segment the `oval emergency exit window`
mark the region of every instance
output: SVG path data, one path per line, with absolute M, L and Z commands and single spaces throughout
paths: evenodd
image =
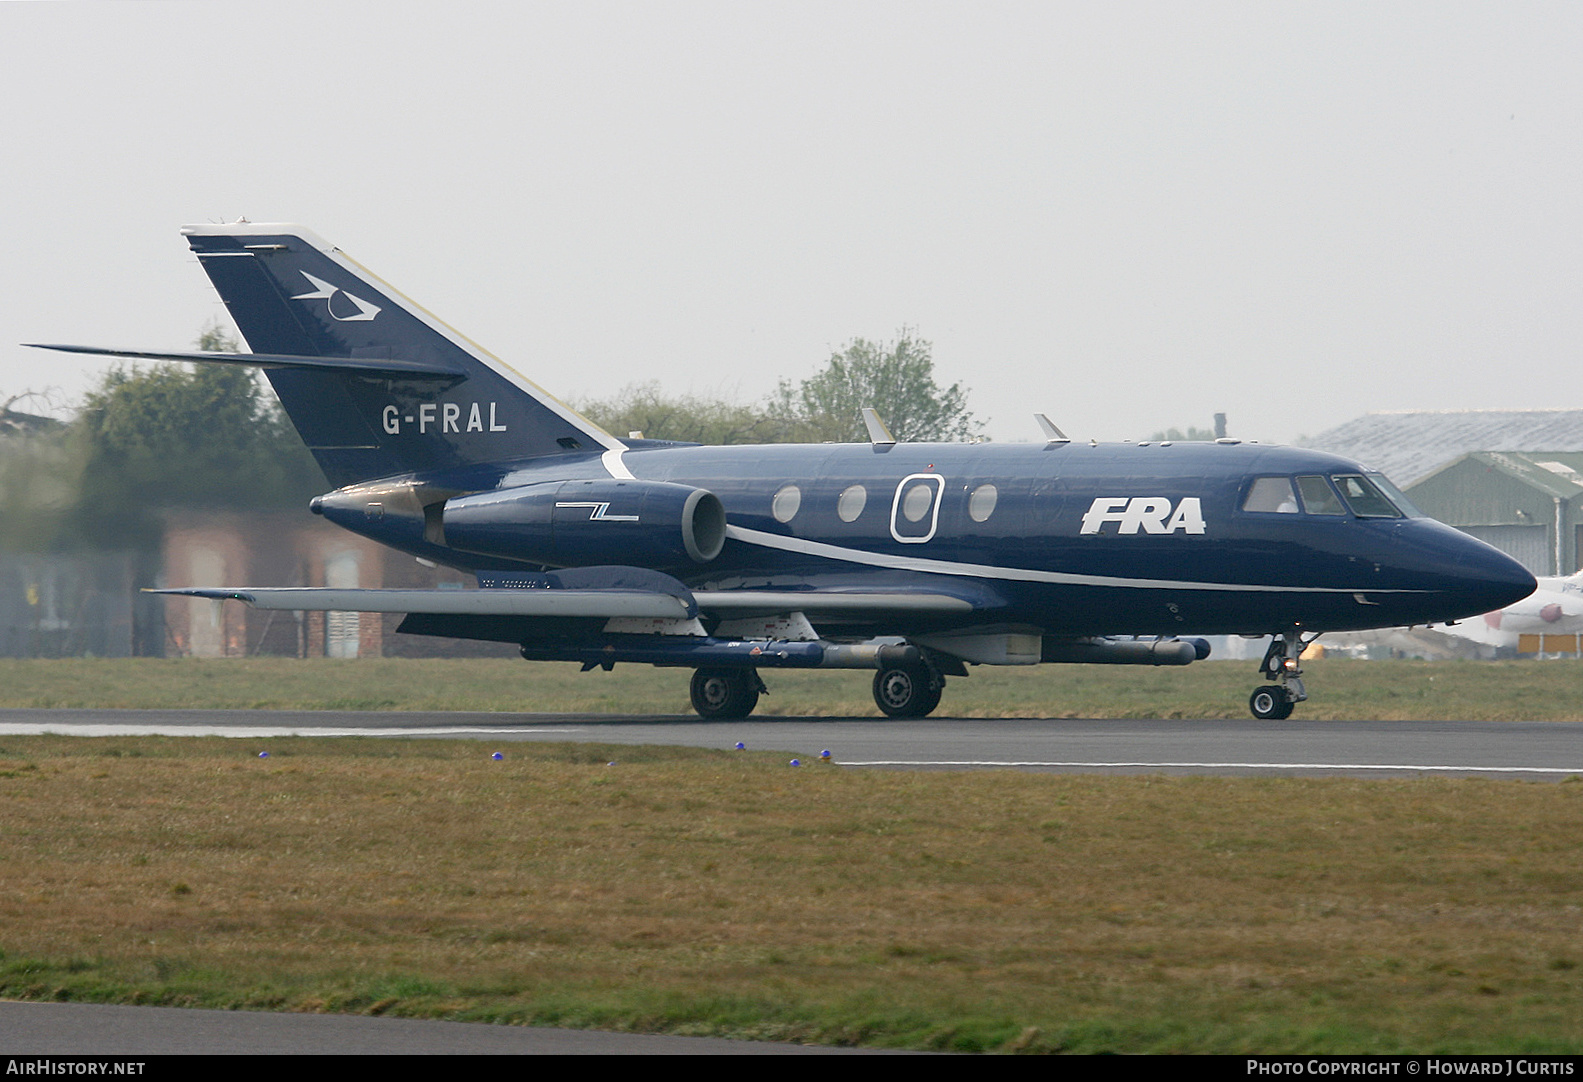
M 914 474 L 904 478 L 897 486 L 891 513 L 891 530 L 893 538 L 902 543 L 923 543 L 933 538 L 937 527 L 940 499 L 944 484 L 944 478 L 937 474 Z

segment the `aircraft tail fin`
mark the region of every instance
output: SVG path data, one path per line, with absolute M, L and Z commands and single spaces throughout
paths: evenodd
M 252 351 L 272 358 L 262 364 L 285 410 L 332 483 L 338 486 L 407 472 L 437 470 L 538 455 L 619 451 L 626 446 L 500 360 L 432 316 L 340 251 L 298 225 L 243 222 L 189 226 L 182 231 Z

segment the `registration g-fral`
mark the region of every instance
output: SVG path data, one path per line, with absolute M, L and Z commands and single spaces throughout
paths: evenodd
M 1115 523 L 1117 534 L 1171 534 L 1180 531 L 1190 534 L 1205 534 L 1205 526 L 1199 497 L 1184 497 L 1175 507 L 1167 497 L 1101 497 L 1095 499 L 1082 519 L 1081 534 L 1100 534 L 1107 523 Z
M 480 402 L 472 402 L 463 421 L 463 404 L 445 402 L 419 404 L 414 412 L 405 414 L 394 405 L 386 405 L 382 415 L 383 428 L 386 434 L 399 434 L 405 426 L 417 425 L 420 434 L 425 434 L 432 429 L 441 432 L 473 432 L 477 431 L 504 432 L 508 426 L 496 422 L 496 402 L 487 403 L 487 428 L 485 424 Z

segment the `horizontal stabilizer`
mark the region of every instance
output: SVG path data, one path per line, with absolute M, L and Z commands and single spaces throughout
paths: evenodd
M 232 364 L 273 369 L 293 369 L 340 372 L 344 374 L 383 378 L 456 381 L 466 378 L 466 372 L 458 366 L 372 357 L 323 357 L 252 353 L 196 352 L 173 353 L 125 350 L 83 346 L 28 343 L 28 347 L 76 353 L 161 361 Z
M 474 616 L 519 616 L 530 617 L 683 619 L 693 615 L 684 599 L 658 592 L 609 590 L 423 590 L 296 587 L 292 588 L 181 588 L 150 590 L 146 592 L 221 600 L 239 600 L 259 609 L 318 611 L 377 612 Z

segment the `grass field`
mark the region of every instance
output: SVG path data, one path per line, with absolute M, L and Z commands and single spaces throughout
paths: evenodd
M 369 659 L 340 661 L 257 658 L 204 660 L 0 660 L 0 707 L 221 708 L 533 711 L 650 714 L 688 714 L 688 670 L 619 665 L 613 672 L 580 673 L 575 665 L 504 660 Z M 1583 664 L 1568 661 L 1444 662 L 1324 660 L 1304 663 L 1311 700 L 1297 707 L 1296 720 L 1583 720 Z M 1181 668 L 1057 665 L 1022 668 L 975 667 L 970 678 L 950 680 L 938 715 L 951 717 L 1214 718 L 1247 716 L 1247 697 L 1258 682 L 1254 663 L 1208 662 Z M 876 716 L 870 693 L 871 672 L 851 671 L 812 672 L 765 671 L 770 694 L 761 699 L 757 713 L 800 716 Z
M 503 763 L 474 741 L 0 737 L 0 997 L 382 1014 L 923 1048 L 1017 1052 L 1583 1052 L 1583 783 L 1452 780 L 1246 779 L 915 773 L 786 767 L 783 756 L 684 749 L 512 744 Z M 0 706 L 374 708 L 682 713 L 687 673 L 627 667 L 610 674 L 505 661 L 41 661 L 0 663 Z M 1297 717 L 1578 719 L 1577 669 L 1565 662 L 1445 663 L 1324 661 L 1310 666 L 1312 701 Z M 950 713 L 966 716 L 1239 716 L 1252 680 L 1246 664 L 1203 664 L 1183 670 L 1064 667 L 976 672 L 947 689 Z M 864 673 L 778 673 L 763 707 L 782 714 L 874 714 Z
M 1583 872 L 1577 859 L 1583 785 L 1463 780 L 1236 779 L 881 772 L 786 766 L 783 757 L 672 748 L 513 745 L 500 763 L 478 742 L 25 737 L 0 739 L 0 996 L 198 1006 L 368 1013 L 942 1049 L 1043 1052 L 1528 1052 L 1583 1051 Z

